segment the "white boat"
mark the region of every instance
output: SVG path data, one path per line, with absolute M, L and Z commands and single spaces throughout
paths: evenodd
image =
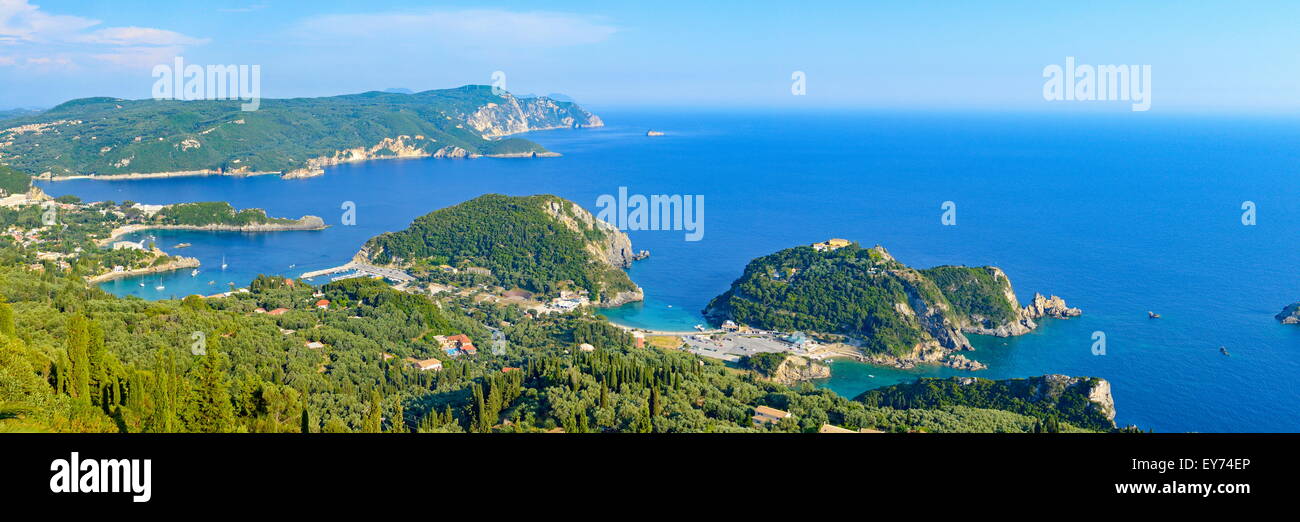
M 165 286 L 163 285 L 159 285 L 155 287 L 155 291 L 156 290 L 160 291 L 165 290 Z
M 192 277 L 196 277 L 200 272 L 198 269 L 194 269 L 193 271 L 192 269 L 191 275 Z
M 223 256 L 221 267 L 221 269 L 224 270 L 228 267 L 228 264 L 226 263 L 226 259 L 224 255 Z

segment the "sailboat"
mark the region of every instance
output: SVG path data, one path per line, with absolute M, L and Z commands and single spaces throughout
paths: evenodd
M 226 263 L 226 259 L 224 255 L 223 256 L 221 267 L 221 269 L 224 270 L 228 267 L 228 264 Z

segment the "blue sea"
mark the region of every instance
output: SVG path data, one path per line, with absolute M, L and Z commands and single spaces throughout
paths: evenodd
M 999 379 L 1056 373 L 1104 377 L 1112 382 L 1119 422 L 1157 431 L 1300 431 L 1300 327 L 1280 325 L 1272 316 L 1300 296 L 1300 182 L 1300 121 L 1286 119 L 1168 116 L 1140 113 L 1092 115 L 1063 114 L 636 111 L 597 110 L 609 125 L 603 128 L 538 132 L 527 136 L 564 156 L 550 159 L 429 159 L 380 161 L 331 167 L 323 177 L 304 179 L 203 177 L 128 181 L 72 181 L 41 184 L 51 195 L 76 194 L 87 200 L 127 200 L 153 204 L 225 200 L 239 208 L 262 207 L 275 217 L 321 216 L 333 226 L 323 231 L 270 233 L 150 232 L 164 250 L 184 241 L 194 246 L 171 252 L 200 258 L 201 274 L 183 272 L 104 284 L 111 292 L 151 299 L 215 293 L 244 285 L 259 273 L 291 275 L 344 263 L 373 235 L 402 228 L 419 215 L 487 193 L 560 195 L 595 211 L 597 197 L 626 187 L 631 194 L 704 195 L 704 239 L 689 243 L 683 231 L 631 231 L 633 247 L 653 252 L 629 271 L 647 293 L 647 301 L 606 312 L 613 321 L 653 329 L 690 330 L 709 299 L 726 290 L 750 259 L 781 249 L 837 237 L 888 248 L 898 260 L 915 267 L 954 264 L 999 266 L 1007 272 L 1022 302 L 1037 292 L 1058 294 L 1085 311 L 1081 318 L 1047 321 L 1033 333 L 1011 339 L 974 337 L 975 357 L 990 368 L 976 373 L 934 368 L 902 371 L 845 361 L 833 362 L 833 377 L 821 384 L 845 396 L 923 376 L 973 375 Z M 356 226 L 339 225 L 346 201 L 356 205 Z M 956 226 L 941 225 L 942 204 L 956 204 Z M 1254 202 L 1258 224 L 1242 225 L 1242 205 Z M 1093 355 L 1094 332 L 1105 333 L 1105 355 Z M 645 137 L 650 128 L 668 135 Z

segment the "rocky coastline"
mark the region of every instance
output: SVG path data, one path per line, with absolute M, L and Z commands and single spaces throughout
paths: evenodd
M 780 384 L 791 386 L 804 382 L 828 378 L 831 376 L 831 370 L 826 364 L 806 358 L 794 355 L 790 355 L 784 359 L 773 373 L 770 379 Z
M 222 231 L 251 233 L 262 232 L 323 230 L 328 227 L 319 216 L 304 216 L 296 220 L 286 223 L 269 223 L 245 225 L 224 225 L 220 224 L 202 225 L 192 225 L 136 224 L 119 227 L 111 231 L 108 237 L 97 241 L 98 246 L 105 246 L 128 234 L 148 230 L 180 230 L 203 231 Z
M 1279 321 L 1283 324 L 1293 325 L 1296 324 L 1300 324 L 1300 302 L 1296 302 L 1290 304 L 1283 308 L 1283 310 L 1275 316 L 1275 319 Z
M 197 268 L 200 264 L 199 260 L 195 258 L 177 256 L 162 264 L 143 268 L 110 272 L 86 278 L 89 284 L 96 284 L 119 279 L 156 274 L 191 268 Z M 160 251 L 154 250 L 157 255 L 165 255 Z

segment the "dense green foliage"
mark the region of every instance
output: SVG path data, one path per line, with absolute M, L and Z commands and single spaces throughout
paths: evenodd
M 227 202 L 199 202 L 175 204 L 168 206 L 159 211 L 156 217 L 161 224 L 202 226 L 207 225 L 223 225 L 240 226 L 275 223 L 290 223 L 294 220 L 278 218 L 268 218 L 265 212 L 261 209 L 248 209 L 237 211 Z
M 855 399 L 868 405 L 901 409 L 933 409 L 956 405 L 1003 410 L 1052 421 L 1056 425 L 1065 423 L 1091 430 L 1108 431 L 1116 427 L 1096 403 L 1089 401 L 1087 392 L 1096 384 L 1096 379 L 1082 379 L 1072 384 L 1052 381 L 1044 377 L 995 381 L 976 378 L 922 378 L 914 382 L 866 391 Z
M 31 176 L 28 174 L 15 169 L 6 165 L 0 165 L 0 192 L 7 194 L 17 194 L 27 192 L 31 186 Z
M 241 101 L 211 101 L 129 100 L 110 98 L 89 98 L 70 101 L 41 113 L 5 121 L 5 129 L 34 124 L 51 124 L 39 132 L 0 132 L 0 141 L 14 142 L 0 153 L 0 161 L 31 173 L 51 172 L 55 176 L 83 174 L 120 174 L 203 170 L 281 172 L 304 167 L 309 159 L 332 156 L 337 151 L 379 145 L 383 139 L 407 136 L 406 144 L 430 153 L 446 147 L 457 147 L 473 154 L 514 154 L 546 151 L 540 146 L 524 139 L 486 140 L 469 123 L 469 117 L 490 103 L 509 108 L 514 99 L 493 94 L 488 86 L 465 86 L 460 88 L 405 94 L 375 92 L 320 98 L 265 99 L 257 111 L 241 111 Z M 595 117 L 573 103 L 542 99 L 519 100 L 532 127 L 586 125 Z M 378 157 L 394 153 L 390 150 L 379 150 Z
M 932 280 L 940 289 L 958 314 L 976 320 L 985 327 L 992 328 L 1017 320 L 1019 315 L 1015 305 L 1005 297 L 1010 285 L 1006 278 L 997 276 L 991 267 L 940 266 L 919 271 Z
M 910 295 L 922 296 L 929 303 L 942 303 L 943 297 L 929 280 L 882 254 L 883 250 L 861 248 L 855 244 L 827 252 L 819 252 L 810 247 L 796 247 L 755 259 L 728 291 L 711 302 L 705 314 L 715 316 L 723 314 L 743 324 L 783 331 L 808 331 L 849 335 L 863 339 L 867 351 L 894 353 L 898 355 L 909 354 L 915 344 L 929 339 L 915 315 L 900 312 L 896 304 L 909 302 Z
M 530 316 L 513 307 L 476 307 L 456 299 L 436 305 L 429 298 L 396 291 L 375 280 L 349 279 L 318 288 L 277 277 L 259 277 L 247 292 L 227 298 L 153 302 L 115 297 L 54 272 L 36 273 L 8 266 L 0 268 L 0 329 L 0 431 L 244 432 L 443 431 L 639 431 L 643 432 L 814 431 L 825 423 L 890 431 L 1032 431 L 1039 419 L 1008 412 L 957 406 L 907 411 L 865 405 L 807 385 L 791 389 L 682 351 L 632 348 L 629 334 L 587 314 Z M 483 345 L 477 356 L 447 357 L 430 342 L 431 335 L 464 332 Z M 793 418 L 776 425 L 754 426 L 750 417 L 758 404 L 791 411 Z M 442 372 L 421 372 L 405 364 L 404 357 L 437 357 L 445 363 Z M 483 324 L 499 324 L 507 344 L 487 350 L 491 334 Z M 313 308 L 317 290 L 333 301 L 328 311 Z M 254 308 L 287 307 L 290 312 L 277 316 L 253 313 Z M 574 349 L 582 341 L 599 347 L 594 353 Z M 308 340 L 323 343 L 323 348 L 307 348 Z
M 546 210 L 549 205 L 558 204 L 563 212 L 571 212 L 571 203 L 557 197 L 546 195 L 518 197 L 490 194 L 416 218 L 407 229 L 374 237 L 367 244 L 375 261 L 382 264 L 397 262 L 410 265 L 433 265 L 448 264 L 460 268 L 473 267 L 489 269 L 495 283 L 506 288 L 517 287 L 544 294 L 553 293 L 569 282 L 590 293 L 593 302 L 620 291 L 634 290 L 635 286 L 623 271 L 599 259 L 586 249 L 590 241 L 602 239 L 605 232 L 577 221 L 578 230 L 574 230 Z
M 778 369 L 788 356 L 786 353 L 772 352 L 761 352 L 744 358 L 742 364 L 743 367 L 756 371 L 761 375 L 769 377 L 775 374 Z

